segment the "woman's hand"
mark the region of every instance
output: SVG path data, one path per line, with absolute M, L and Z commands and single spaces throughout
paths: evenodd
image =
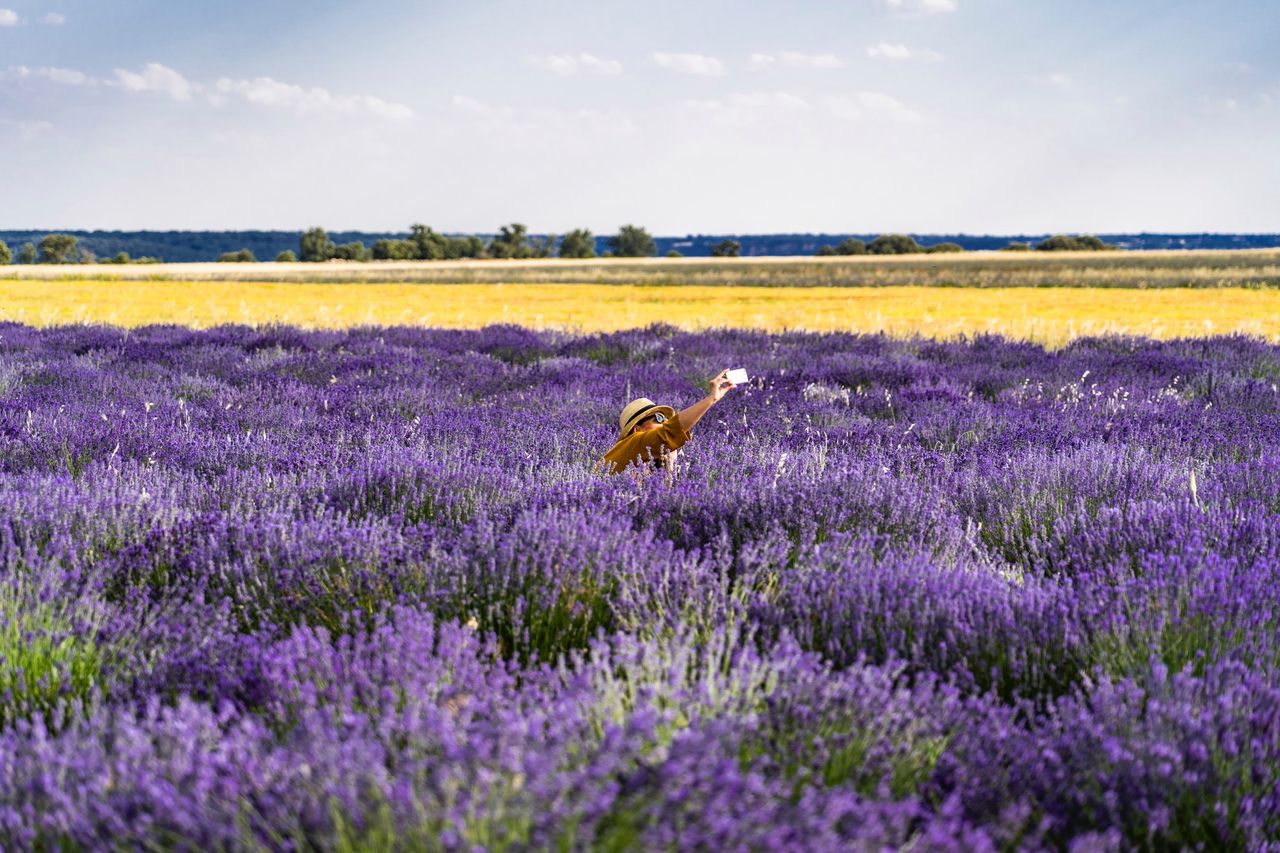
M 727 380 L 728 369 L 726 369 L 709 382 L 710 390 L 710 395 L 713 400 L 718 402 L 727 392 L 737 386 Z
M 686 431 L 691 431 L 698 422 L 714 403 L 718 402 L 725 394 L 736 386 L 727 380 L 727 369 L 709 382 L 709 394 L 697 402 L 678 413 L 679 421 Z

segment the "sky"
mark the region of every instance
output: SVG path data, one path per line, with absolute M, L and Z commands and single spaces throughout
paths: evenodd
M 1000 0 L 682 0 L 558 2 L 554 0 L 179 1 L 163 0 L 0 0 L 0 229 L 261 229 L 401 230 L 418 221 L 448 232 L 491 231 L 514 220 L 541 234 L 585 226 L 603 234 L 631 222 L 658 234 L 824 232 L 991 233 L 1182 231 L 1280 232 L 1280 6 L 1275 0 L 1077 0 L 1073 3 Z

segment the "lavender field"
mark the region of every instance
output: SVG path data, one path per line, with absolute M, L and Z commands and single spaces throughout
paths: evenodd
M 242 328 L 0 327 L 0 849 L 496 850 L 553 849 L 1280 850 L 1280 348 L 1242 337 L 1193 340 L 1086 339 L 1055 351 L 990 337 L 948 343 L 866 336 L 648 330 L 582 337 L 496 326 L 479 332 L 386 328 L 333 332 Z M 697 425 L 674 479 L 593 476 L 592 465 L 615 439 L 618 409 L 637 395 L 688 406 L 722 368 L 744 366 L 753 374 Z

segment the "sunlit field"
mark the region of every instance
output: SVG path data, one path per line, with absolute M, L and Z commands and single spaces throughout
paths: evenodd
M 1081 336 L 1112 333 L 1164 338 L 1243 333 L 1280 341 L 1280 290 L 1235 288 L 1105 288 L 779 287 L 654 286 L 567 284 L 335 284 L 250 282 L 100 281 L 0 281 L 0 318 L 40 326 L 96 322 L 128 327 L 157 323 L 201 328 L 231 323 L 253 325 L 284 323 L 305 328 L 339 328 L 369 325 L 400 325 L 474 329 L 496 323 L 587 332 L 613 331 L 662 323 L 686 330 L 731 327 L 765 330 L 860 331 L 948 338 L 977 333 L 994 333 L 1056 346 Z
M 1058 287 L 1157 288 L 1280 287 L 1280 249 L 1219 251 L 1065 252 L 982 252 L 888 256 L 703 258 L 644 258 L 372 262 L 284 263 L 201 263 L 195 264 L 47 266 L 36 265 L 0 267 L 0 279 L 42 279 L 260 281 L 341 283 L 600 284 L 802 287 L 833 286 Z

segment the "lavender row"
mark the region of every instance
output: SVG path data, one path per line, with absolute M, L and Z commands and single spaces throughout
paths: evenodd
M 1262 848 L 1280 841 L 1280 349 L 1241 337 L 1185 341 L 1086 339 L 1058 352 L 990 337 L 951 343 L 843 335 L 683 334 L 667 327 L 585 338 L 496 326 L 479 332 L 385 329 L 306 333 L 291 329 L 35 329 L 5 324 L 0 340 L 0 846 L 160 846 L 239 849 L 635 847 L 1081 849 L 1197 846 Z M 593 476 L 622 404 L 636 395 L 687 405 L 706 376 L 743 363 L 755 377 L 704 417 L 674 479 Z

